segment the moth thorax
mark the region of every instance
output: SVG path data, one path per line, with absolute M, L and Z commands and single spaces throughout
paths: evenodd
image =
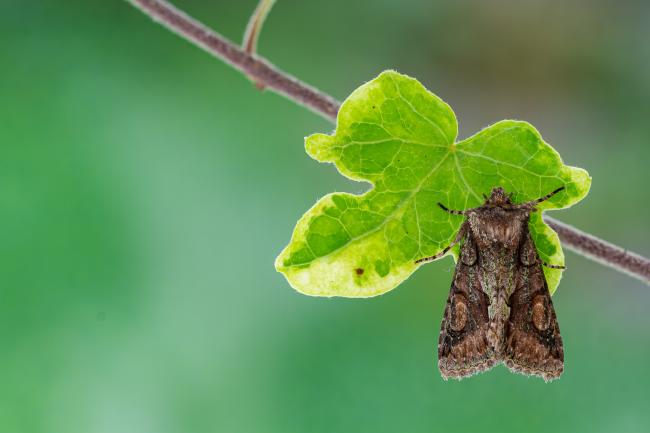
M 517 218 L 512 218 L 490 215 L 490 217 L 484 218 L 480 218 L 480 231 L 484 240 L 488 244 L 504 245 L 517 244 L 521 235 L 521 226 L 522 222 Z

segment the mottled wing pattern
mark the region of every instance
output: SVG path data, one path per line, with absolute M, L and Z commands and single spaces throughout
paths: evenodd
M 441 326 L 438 349 L 438 363 L 441 374 L 445 380 L 450 377 L 458 379 L 475 374 L 488 369 L 495 365 L 496 361 L 493 352 L 488 343 L 486 336 L 489 321 L 488 314 L 488 298 L 481 288 L 477 258 L 476 247 L 468 232 L 465 237 L 460 254 Z
M 506 350 L 504 354 L 504 362 L 509 369 L 518 373 L 539 376 L 548 381 L 558 378 L 563 370 L 564 361 L 563 344 L 553 305 L 544 275 L 541 262 L 527 227 L 525 235 L 520 251 L 519 258 L 522 265 L 517 267 L 515 285 L 515 289 L 510 298 L 511 313 L 506 332 Z

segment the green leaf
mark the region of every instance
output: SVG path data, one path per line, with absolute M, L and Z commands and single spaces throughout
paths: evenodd
M 292 287 L 304 294 L 319 296 L 368 297 L 385 293 L 398 285 L 417 269 L 414 260 L 436 254 L 451 243 L 464 217 L 447 214 L 436 205 L 440 202 L 454 209 L 469 209 L 483 203 L 482 194 L 489 194 L 493 187 L 500 186 L 512 193 L 515 203 L 538 198 L 563 185 L 567 189 L 541 205 L 542 209 L 566 208 L 584 198 L 589 190 L 591 179 L 585 170 L 564 165 L 558 153 L 543 140 L 535 128 L 526 122 L 509 120 L 501 121 L 460 142 L 456 142 L 457 124 L 454 113 L 447 104 L 424 88 L 417 80 L 392 71 L 385 71 L 375 79 L 361 86 L 350 95 L 340 108 L 334 135 L 316 134 L 306 138 L 306 150 L 317 161 L 334 163 L 340 172 L 351 179 L 369 182 L 374 186 L 364 194 L 332 193 L 319 200 L 298 222 L 289 244 L 276 259 L 276 269 L 283 273 Z M 563 265 L 564 258 L 558 237 L 541 219 L 541 211 L 531 217 L 530 228 L 541 258 L 549 264 Z M 552 293 L 560 282 L 562 270 L 544 269 Z M 449 253 L 456 256 L 457 248 Z

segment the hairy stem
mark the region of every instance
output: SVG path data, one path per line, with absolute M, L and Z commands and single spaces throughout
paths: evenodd
M 306 107 L 335 123 L 340 103 L 330 96 L 304 83 L 281 70 L 265 59 L 239 47 L 224 37 L 179 10 L 164 0 L 127 0 L 155 20 L 170 30 L 245 74 L 261 86 L 266 87 L 287 98 Z M 650 259 L 628 251 L 545 215 L 544 221 L 557 232 L 564 246 L 586 257 L 633 276 L 650 284 Z
M 260 0 L 259 4 L 251 16 L 245 31 L 242 46 L 245 52 L 251 55 L 255 55 L 257 50 L 257 42 L 261 33 L 262 28 L 269 13 L 275 2 L 275 0 Z M 256 80 L 252 77 L 248 77 L 254 81 L 259 90 L 264 90 L 266 87 L 264 83 Z
M 263 58 L 248 53 L 221 35 L 213 31 L 201 23 L 193 19 L 164 0 L 127 0 L 155 20 L 170 30 L 232 66 L 257 82 L 329 119 L 335 119 L 339 104 L 336 100 L 304 83 L 279 69 Z
M 557 232 L 563 244 L 573 251 L 598 262 L 622 272 L 626 273 L 648 283 L 650 282 L 650 260 L 644 257 L 579 230 L 574 227 L 552 218 L 544 216 L 544 220 L 551 228 Z

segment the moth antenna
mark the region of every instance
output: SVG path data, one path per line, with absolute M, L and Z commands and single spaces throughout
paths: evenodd
M 565 187 L 563 186 L 556 189 L 550 193 L 544 196 L 529 203 L 534 206 L 535 205 L 543 202 L 549 199 L 556 194 L 565 189 Z
M 445 211 L 451 214 L 458 215 L 464 215 L 464 211 L 454 210 L 452 210 L 448 208 L 444 205 L 442 203 L 438 202 L 439 207 L 440 207 Z
M 545 262 L 542 262 L 542 265 L 548 268 L 553 269 L 562 269 L 562 270 L 566 269 L 566 266 L 560 265 L 555 265 L 549 264 Z

